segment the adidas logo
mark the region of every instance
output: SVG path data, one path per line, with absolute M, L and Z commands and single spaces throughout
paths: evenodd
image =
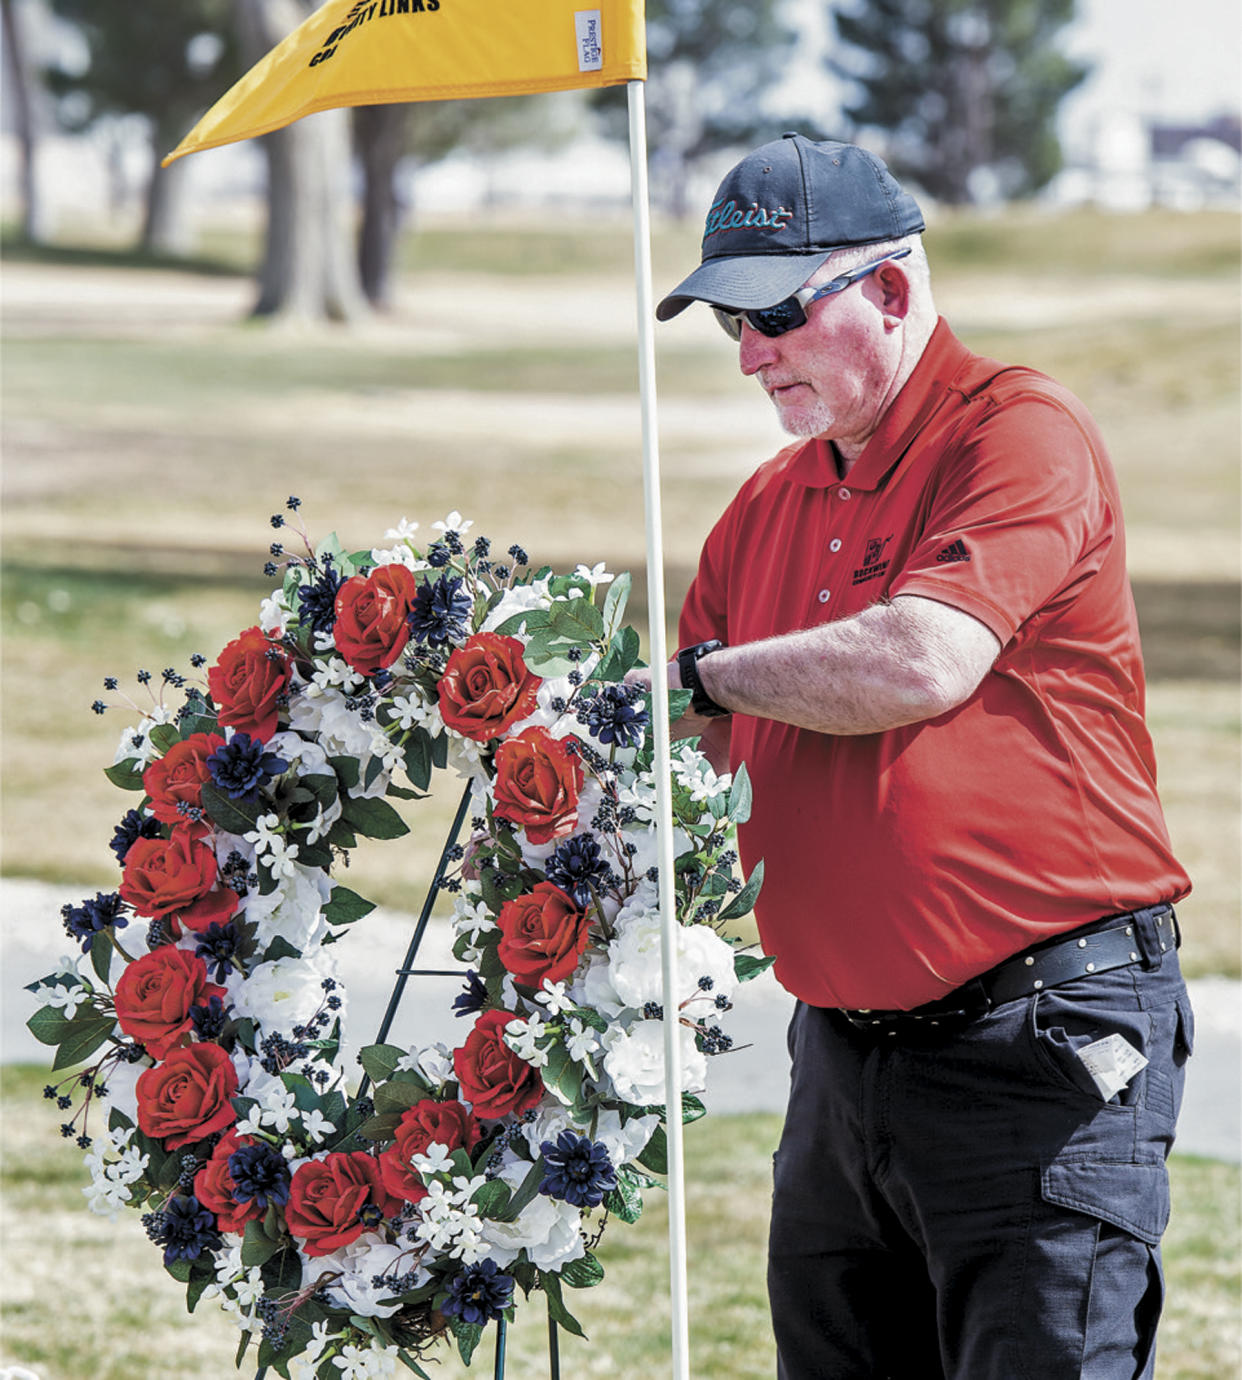
M 958 539 L 942 550 L 936 557 L 937 563 L 969 562 L 972 558 L 963 541 Z

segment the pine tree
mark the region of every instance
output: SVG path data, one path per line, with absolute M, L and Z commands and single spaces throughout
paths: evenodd
M 854 52 L 831 54 L 828 67 L 856 83 L 861 95 L 844 112 L 858 127 L 888 132 L 887 158 L 897 174 L 919 184 L 931 197 L 953 204 L 973 201 L 990 191 L 1010 198 L 1028 195 L 1043 187 L 1062 165 L 1055 123 L 1059 102 L 1084 79 L 1089 69 L 1058 52 L 1055 39 L 1075 15 L 1075 0 L 866 0 L 866 4 L 835 6 L 832 13 L 839 39 Z

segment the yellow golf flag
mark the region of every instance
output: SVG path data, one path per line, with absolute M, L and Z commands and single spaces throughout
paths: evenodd
M 185 154 L 272 132 L 310 113 L 336 107 L 455 98 L 498 96 L 614 85 L 646 77 L 644 0 L 402 0 L 328 0 L 235 84 L 164 161 L 164 166 Z

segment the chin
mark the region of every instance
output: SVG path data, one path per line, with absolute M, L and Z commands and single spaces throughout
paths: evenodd
M 783 430 L 792 436 L 805 438 L 820 437 L 830 438 L 835 428 L 835 419 L 830 410 L 821 405 L 811 407 L 799 407 L 777 408 L 779 422 Z

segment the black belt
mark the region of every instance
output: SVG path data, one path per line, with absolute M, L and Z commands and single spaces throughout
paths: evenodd
M 1094 974 L 1137 964 L 1153 967 L 1160 962 L 1163 952 L 1180 947 L 1181 937 L 1174 910 L 1165 904 L 1099 921 L 1033 947 L 1005 961 L 934 1002 L 905 1011 L 893 1010 L 840 1009 L 841 1015 L 855 1028 L 877 1035 L 921 1034 L 927 1036 L 952 1033 L 999 1005 Z

